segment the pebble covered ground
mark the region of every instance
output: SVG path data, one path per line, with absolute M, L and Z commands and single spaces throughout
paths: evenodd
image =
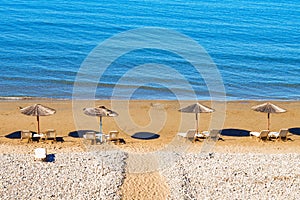
M 171 167 L 161 172 L 161 175 L 165 177 L 170 188 L 170 195 L 169 199 L 299 199 L 300 195 L 300 154 L 272 154 L 268 155 L 262 154 L 238 154 L 216 153 L 204 154 L 188 154 L 184 155 Z
M 271 154 L 242 152 L 244 153 L 231 153 L 225 152 L 205 153 L 185 152 L 177 145 L 165 151 L 142 154 L 129 154 L 119 149 L 114 145 L 90 145 L 65 148 L 58 145 L 47 146 L 48 156 L 53 156 L 51 162 L 34 161 L 34 148 L 42 146 L 34 145 L 25 146 L 21 145 L 0 145 L 0 199 L 113 199 L 120 199 L 125 196 L 129 199 L 133 197 L 134 191 L 147 194 L 152 191 L 154 196 L 158 197 L 157 190 L 153 188 L 166 186 L 164 197 L 160 199 L 243 199 L 299 199 L 300 193 L 300 153 Z M 130 176 L 125 173 L 149 173 L 138 178 Z M 152 177 L 155 172 L 160 172 L 161 178 L 157 177 Z M 122 190 L 126 179 L 129 185 Z M 126 196 L 121 192 L 127 192 Z M 152 186 L 147 188 L 147 184 Z
M 1 199 L 113 199 L 121 199 L 121 194 L 119 194 L 119 189 L 123 182 L 125 176 L 126 158 L 126 154 L 119 151 L 106 151 L 105 153 L 101 152 L 85 152 L 59 153 L 51 155 L 54 162 L 50 162 L 34 161 L 33 154 L 0 154 L 1 171 L 0 174 L 0 193 Z

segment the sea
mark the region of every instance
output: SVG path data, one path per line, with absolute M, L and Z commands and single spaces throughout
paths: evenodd
M 222 1 L 212 0 L 108 0 L 53 0 L 49 1 L 21 0 L 0 0 L 0 98 L 40 98 L 63 99 L 84 98 L 86 90 L 89 99 L 93 93 L 95 99 L 163 99 L 167 100 L 186 99 L 210 100 L 217 96 L 223 96 L 228 100 L 281 100 L 285 101 L 300 100 L 300 5 L 298 0 L 226 0 Z

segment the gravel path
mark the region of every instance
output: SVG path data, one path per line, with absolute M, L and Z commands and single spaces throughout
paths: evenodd
M 0 161 L 1 165 L 0 172 L 0 193 L 1 199 L 121 199 L 119 189 L 122 184 L 125 174 L 125 161 L 126 157 L 125 153 L 114 151 L 109 151 L 104 154 L 101 152 L 88 152 L 66 153 L 61 153 L 55 154 L 55 162 L 48 162 L 34 161 L 33 154 L 0 154 Z
M 210 154 L 190 154 L 184 155 L 171 167 L 161 172 L 161 175 L 165 177 L 170 188 L 171 195 L 169 199 L 299 199 L 300 193 L 300 154 L 273 154 L 269 155 L 259 154 L 236 154 L 212 153 Z

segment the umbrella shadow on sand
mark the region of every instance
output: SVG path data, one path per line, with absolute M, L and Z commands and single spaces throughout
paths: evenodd
M 241 129 L 222 129 L 221 131 L 221 135 L 227 136 L 242 137 L 249 137 L 250 135 L 250 131 Z
M 21 137 L 21 131 L 17 131 L 10 133 L 4 137 L 11 139 L 20 139 Z
M 295 135 L 300 135 L 300 127 L 296 127 L 288 129 L 289 132 Z
M 131 137 L 135 139 L 146 140 L 158 139 L 160 136 L 160 135 L 150 132 L 136 132 L 138 133 L 134 133 Z

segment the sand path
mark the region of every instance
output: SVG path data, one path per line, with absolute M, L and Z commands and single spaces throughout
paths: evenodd
M 157 163 L 155 162 L 155 158 L 148 154 L 141 154 L 129 153 L 126 162 L 126 177 L 123 184 L 121 188 L 122 198 L 126 200 L 129 199 L 153 199 L 166 200 L 170 193 L 169 191 L 169 187 L 167 184 L 165 179 L 160 174 L 157 168 Z
M 125 200 L 139 199 L 148 200 L 152 199 L 163 200 L 167 199 L 167 198 L 169 194 L 169 189 L 167 184 L 164 179 L 160 175 L 158 172 L 148 172 L 150 173 L 136 174 L 130 173 L 126 173 L 126 177 L 122 186 L 121 191 L 123 196 L 121 197 Z

